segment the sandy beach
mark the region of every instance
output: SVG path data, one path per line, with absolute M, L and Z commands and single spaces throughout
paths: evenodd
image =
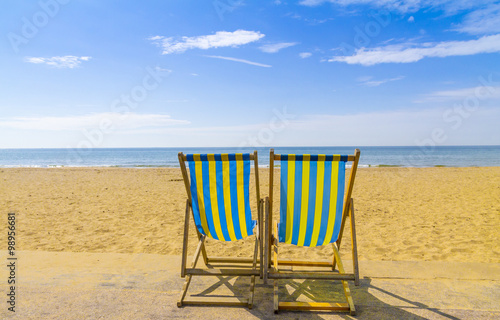
M 121 168 L 4 168 L 0 170 L 0 207 L 5 218 L 8 212 L 16 212 L 18 250 L 35 251 L 105 253 L 139 253 L 177 255 L 181 254 L 184 212 L 186 195 L 180 169 L 170 168 L 127 169 Z M 359 259 L 364 260 L 409 261 L 442 261 L 500 263 L 500 245 L 498 229 L 500 222 L 500 167 L 447 168 L 359 168 L 354 190 Z M 249 255 L 253 248 L 251 239 L 222 246 L 218 241 L 208 241 L 209 252 L 216 255 L 232 254 Z M 267 196 L 269 169 L 260 169 L 261 198 Z M 330 259 L 331 249 L 327 246 L 313 249 L 316 258 Z M 299 257 L 302 251 L 283 247 L 283 257 Z M 252 180 L 252 214 L 256 215 L 254 184 Z M 191 224 L 190 252 L 194 252 L 194 229 Z M 350 241 L 346 236 L 343 242 L 343 250 L 346 254 Z M 278 216 L 278 196 L 275 200 L 274 217 Z M 1 233 L 6 233 L 6 222 L 0 226 Z M 278 182 L 275 180 L 275 194 L 278 194 Z

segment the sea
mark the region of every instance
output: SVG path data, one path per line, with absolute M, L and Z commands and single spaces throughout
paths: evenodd
M 269 165 L 269 147 L 248 148 L 236 148 L 129 148 L 59 149 L 0 149 L 0 168 L 19 167 L 38 167 L 42 168 L 61 167 L 114 167 L 137 168 L 162 167 L 179 167 L 178 152 L 187 153 L 253 153 L 254 149 L 258 151 L 259 166 L 265 167 Z M 483 166 L 500 166 L 500 146 L 427 146 L 423 147 L 409 146 L 379 147 L 378 146 L 356 147 L 361 150 L 359 167 L 460 167 Z M 354 154 L 355 147 L 274 147 L 275 153 L 280 154 Z

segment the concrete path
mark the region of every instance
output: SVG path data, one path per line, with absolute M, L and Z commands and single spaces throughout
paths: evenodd
M 410 262 L 360 261 L 361 286 L 350 285 L 358 315 L 354 318 L 346 314 L 336 314 L 321 312 L 280 312 L 277 316 L 273 312 L 271 284 L 266 285 L 258 278 L 255 294 L 254 308 L 250 310 L 242 307 L 203 307 L 191 306 L 177 308 L 176 303 L 184 280 L 180 278 L 180 257 L 148 254 L 104 254 L 28 251 L 16 251 L 15 280 L 15 313 L 8 310 L 10 287 L 8 282 L 11 271 L 8 267 L 7 252 L 1 250 L 0 259 L 5 266 L 0 270 L 0 290 L 4 299 L 0 299 L 0 319 L 238 319 L 500 319 L 500 264 L 463 263 L 451 262 Z M 323 281 L 289 281 L 280 285 L 280 294 L 288 293 L 292 299 L 305 301 L 340 296 L 341 285 Z M 249 278 L 196 278 L 191 282 L 190 294 L 235 294 L 248 295 Z

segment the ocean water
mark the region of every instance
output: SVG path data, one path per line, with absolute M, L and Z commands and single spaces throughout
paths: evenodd
M 133 167 L 137 168 L 148 167 L 179 167 L 177 152 L 192 153 L 242 153 L 258 151 L 259 157 L 259 166 L 267 166 L 269 162 L 269 148 L 98 148 L 94 149 L 0 149 L 0 167 Z M 500 166 L 500 146 L 447 146 L 425 147 L 371 147 L 356 147 L 361 150 L 360 167 L 398 166 L 405 167 L 429 167 L 438 166 L 457 167 L 480 166 Z M 353 154 L 355 147 L 275 147 L 275 153 L 301 154 Z

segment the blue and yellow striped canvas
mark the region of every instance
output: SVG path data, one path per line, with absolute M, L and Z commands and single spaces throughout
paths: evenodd
M 348 156 L 338 155 L 281 155 L 280 210 L 280 222 L 278 226 L 279 242 L 310 247 L 325 245 L 336 241 L 339 235 L 342 216 L 345 178 L 345 166 Z
M 192 206 L 195 224 L 200 233 L 215 239 L 223 241 L 232 241 L 242 239 L 252 234 L 256 223 L 251 217 L 249 194 L 250 170 L 250 154 L 186 154 L 190 174 L 191 184 Z

